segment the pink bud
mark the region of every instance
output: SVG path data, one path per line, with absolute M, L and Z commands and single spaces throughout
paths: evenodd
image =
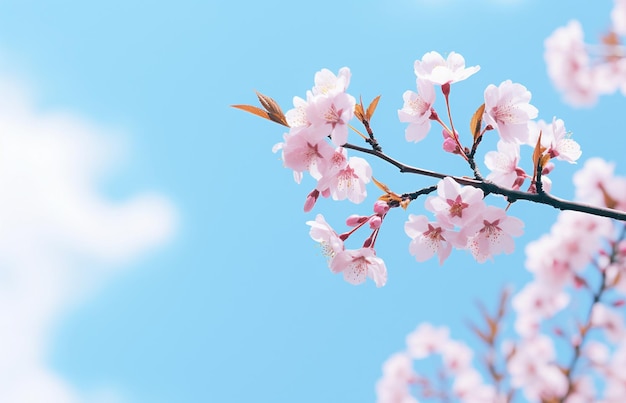
M 325 188 L 327 189 L 324 189 L 321 193 L 324 198 L 328 198 L 331 194 L 330 188 Z
M 319 196 L 319 191 L 315 188 L 307 197 L 305 201 L 304 208 L 304 212 L 310 212 L 314 206 Z
M 379 228 L 382 223 L 382 218 L 376 214 L 369 219 L 369 225 L 371 229 L 375 229 Z
M 455 140 L 450 137 L 448 137 L 444 140 L 443 145 L 444 152 L 445 151 L 450 153 L 459 154 L 460 152 L 458 146 Z
M 616 307 L 620 307 L 625 305 L 626 303 L 626 301 L 623 299 L 618 299 L 612 303 L 612 306 Z
M 579 289 L 587 286 L 587 283 L 585 279 L 577 275 L 575 275 L 573 279 L 575 288 Z
M 346 225 L 351 226 L 349 227 L 354 227 L 359 225 L 366 221 L 367 221 L 368 217 L 364 216 L 360 216 L 355 214 L 350 216 L 346 219 Z
M 374 212 L 378 214 L 382 215 L 388 212 L 389 208 L 389 206 L 387 203 L 380 200 L 379 200 L 375 202 L 374 207 Z

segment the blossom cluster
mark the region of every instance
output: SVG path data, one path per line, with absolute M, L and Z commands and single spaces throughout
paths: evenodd
M 478 262 L 483 262 L 494 255 L 502 252 L 511 253 L 514 249 L 514 242 L 512 236 L 521 236 L 523 224 L 519 219 L 507 216 L 505 210 L 494 206 L 487 206 L 483 200 L 484 195 L 482 190 L 467 186 L 463 188 L 451 178 L 447 177 L 440 181 L 437 187 L 438 196 L 431 196 L 426 200 L 425 205 L 428 210 L 434 213 L 436 221 L 428 221 L 427 217 L 422 215 L 418 216 L 411 214 L 408 221 L 405 225 L 405 231 L 412 240 L 409 247 L 411 254 L 415 256 L 417 261 L 422 262 L 430 258 L 436 253 L 441 264 L 449 255 L 453 246 L 460 249 L 468 249 Z
M 626 49 L 620 42 L 620 37 L 626 36 L 626 0 L 615 0 L 613 9 L 611 13 L 611 30 L 603 39 L 601 45 L 593 46 L 584 43 L 584 33 L 580 22 L 573 20 L 563 27 L 558 28 L 545 42 L 545 59 L 548 69 L 548 73 L 556 88 L 562 91 L 565 100 L 575 106 L 589 106 L 595 103 L 599 95 L 608 94 L 619 91 L 626 96 Z
M 338 235 L 321 214 L 317 215 L 315 220 L 306 222 L 311 227 L 310 234 L 312 239 L 320 244 L 323 254 L 327 257 L 330 270 L 334 273 L 343 273 L 344 279 L 348 282 L 355 285 L 363 283 L 368 276 L 374 281 L 377 287 L 383 287 L 387 280 L 387 271 L 384 261 L 376 255 L 374 248 L 375 242 L 382 222 L 389 209 L 388 204 L 381 202 L 376 202 L 374 206 L 374 214 L 367 216 L 352 215 L 346 220 L 346 224 L 354 229 Z M 344 243 L 355 231 L 366 225 L 367 223 L 372 232 L 359 249 L 347 249 Z
M 428 398 L 438 398 L 442 401 L 449 401 L 453 398 L 463 402 L 484 403 L 504 402 L 504 396 L 498 393 L 495 387 L 484 382 L 481 373 L 474 368 L 472 362 L 474 353 L 466 344 L 450 338 L 449 329 L 445 327 L 435 327 L 428 323 L 423 323 L 406 337 L 406 350 L 393 354 L 383 365 L 383 375 L 376 385 L 377 403 L 418 403 L 415 393 Z M 440 356 L 442 370 L 438 376 L 446 379 L 446 385 L 451 384 L 448 390 L 437 390 L 439 385 L 428 378 L 418 375 L 414 369 L 414 361 L 425 360 L 435 356 Z
M 308 172 L 318 182 L 315 188 L 309 195 L 305 203 L 305 211 L 310 211 L 320 195 L 338 200 L 348 199 L 356 204 L 362 202 L 367 195 L 365 186 L 370 180 L 372 172 L 367 160 L 357 157 L 348 157 L 347 152 L 342 146 L 347 142 L 348 132 L 348 122 L 354 117 L 355 98 L 346 92 L 351 76 L 350 69 L 343 67 L 337 75 L 326 69 L 319 71 L 315 76 L 315 85 L 306 95 L 306 101 L 298 96 L 293 99 L 294 108 L 285 114 L 290 131 L 284 135 L 284 141 L 275 145 L 273 151 L 282 150 L 282 157 L 285 166 L 293 170 L 296 182 L 300 183 L 304 172 Z

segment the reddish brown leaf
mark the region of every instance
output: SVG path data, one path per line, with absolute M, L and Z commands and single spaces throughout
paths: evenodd
M 473 115 L 470 122 L 470 130 L 473 135 L 474 141 L 480 136 L 482 124 L 482 120 L 485 108 L 485 104 L 480 105 Z
M 369 121 L 372 117 L 377 107 L 379 100 L 381 96 L 380 95 L 376 97 L 375 97 L 370 104 L 367 109 L 366 115 L 365 115 L 367 120 Z
M 541 145 L 542 133 L 541 131 L 540 131 L 536 145 L 532 156 L 534 165 L 534 173 L 533 178 L 536 178 L 538 169 L 542 169 L 543 168 L 543 164 L 541 164 L 542 160 L 543 153 L 545 152 L 546 148 Z
M 280 107 L 271 97 L 266 96 L 262 94 L 257 91 L 256 94 L 261 104 L 266 110 L 270 119 L 271 120 L 284 126 L 289 127 L 288 123 L 285 116 Z
M 356 118 L 360 121 L 363 121 L 364 119 L 364 115 L 363 106 L 360 104 L 356 104 L 355 107 L 354 113 Z
M 231 105 L 231 107 L 235 108 L 240 109 L 258 116 L 266 119 L 271 120 L 268 113 L 265 111 L 257 107 L 249 105 Z
M 380 182 L 373 177 L 372 176 L 372 180 L 376 186 L 384 192 L 387 193 L 392 193 L 388 187 L 388 186 Z

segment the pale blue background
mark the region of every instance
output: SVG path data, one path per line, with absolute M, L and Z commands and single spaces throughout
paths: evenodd
M 604 97 L 596 109 L 575 110 L 563 104 L 547 78 L 543 57 L 543 39 L 573 17 L 581 20 L 590 41 L 595 41 L 608 24 L 611 2 L 567 1 L 440 1 L 284 2 L 120 1 L 93 2 L 69 1 L 5 1 L 0 4 L 0 42 L 5 70 L 19 71 L 35 84 L 44 108 L 69 108 L 106 125 L 124 128 L 131 136 L 132 158 L 102 184 L 102 192 L 120 200 L 137 189 L 154 189 L 170 197 L 181 212 L 181 224 L 175 241 L 102 287 L 101 292 L 68 314 L 52 341 L 51 366 L 80 389 L 89 390 L 103 384 L 114 385 L 132 402 L 374 402 L 374 384 L 381 374 L 381 364 L 392 353 L 404 347 L 404 337 L 422 321 L 450 325 L 453 336 L 475 342 L 464 324 L 477 313 L 472 303 L 479 299 L 493 306 L 502 285 L 525 281 L 523 245 L 547 230 L 557 214 L 551 208 L 518 203 L 509 211 L 526 222 L 526 231 L 512 256 L 498 256 L 494 262 L 478 266 L 468 254 L 457 250 L 442 268 L 434 260 L 420 265 L 408 253 L 408 239 L 402 229 L 407 213 L 394 210 L 384 226 L 376 249 L 389 268 L 388 286 L 377 290 L 372 283 L 355 288 L 329 272 L 304 223 L 320 211 L 341 231 L 343 218 L 352 213 L 368 214 L 379 192 L 370 186 L 370 197 L 362 206 L 322 200 L 311 214 L 302 213 L 302 203 L 313 185 L 309 180 L 298 186 L 270 148 L 282 139 L 283 128 L 228 107 L 234 103 L 256 103 L 254 89 L 272 96 L 287 110 L 294 95 L 304 96 L 318 69 L 350 66 L 353 76 L 349 92 L 366 100 L 383 94 L 373 125 L 385 151 L 411 164 L 465 176 L 470 172 L 453 158 L 440 152 L 440 134 L 436 130 L 420 145 L 406 144 L 396 113 L 405 90 L 414 88 L 413 61 L 430 50 L 460 52 L 470 65 L 481 64 L 481 72 L 452 88 L 452 101 L 458 125 L 467 136 L 467 122 L 488 84 L 510 79 L 528 86 L 542 118 L 561 117 L 585 150 L 582 159 L 599 154 L 610 160 L 624 159 L 624 97 Z M 375 161 L 374 175 L 400 193 L 434 183 L 424 178 L 397 175 L 392 168 Z M 573 197 L 570 179 L 577 167 L 561 163 L 552 176 L 556 195 Z M 420 202 L 409 207 L 412 213 L 424 212 Z

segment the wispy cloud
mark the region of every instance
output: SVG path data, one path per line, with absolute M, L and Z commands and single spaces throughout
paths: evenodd
M 176 210 L 167 199 L 157 194 L 141 193 L 121 203 L 109 200 L 98 191 L 98 180 L 113 163 L 122 143 L 122 136 L 113 135 L 71 112 L 39 112 L 22 86 L 0 77 L 0 207 L 0 402 L 14 403 L 106 401 L 113 400 L 114 393 L 107 391 L 80 391 L 49 368 L 46 361 L 52 329 L 67 309 L 86 295 L 96 291 L 99 284 L 132 259 L 165 242 L 172 236 L 176 223 Z

